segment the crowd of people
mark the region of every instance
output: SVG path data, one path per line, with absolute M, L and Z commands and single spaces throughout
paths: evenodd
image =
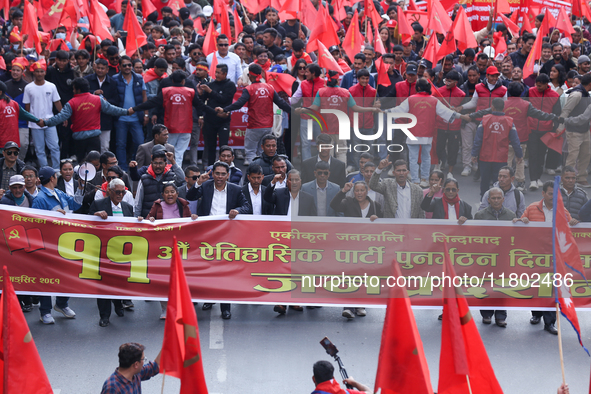
M 536 17 L 530 32 L 492 21 L 498 14 L 492 8 L 487 27 L 473 33 L 478 46 L 449 52 L 433 60 L 427 52 L 428 34 L 443 44 L 444 35 L 414 21 L 411 36 L 402 35 L 400 22 L 409 6 L 406 2 L 372 1 L 380 21 L 364 14 L 367 1 L 356 2 L 352 7 L 311 0 L 310 6 L 333 23 L 339 43 L 334 43 L 286 12 L 269 7 L 256 13 L 233 0 L 218 8 L 204 0 L 184 0 L 185 7 L 176 10 L 159 1 L 153 14 L 143 15 L 141 2 L 122 0 L 120 13 L 104 6 L 113 39 L 99 37 L 85 26 L 87 15 L 75 29 L 60 24 L 52 31 L 39 33 L 41 52 L 22 35 L 24 2 L 10 10 L 2 31 L 0 71 L 0 203 L 25 208 L 110 217 L 131 217 L 149 221 L 217 215 L 272 215 L 416 219 L 427 218 L 449 220 L 460 225 L 470 220 L 552 221 L 553 182 L 541 182 L 541 175 L 562 173 L 562 194 L 571 225 L 591 220 L 591 204 L 584 189 L 591 187 L 587 178 L 590 161 L 591 21 L 571 17 L 572 29 L 550 25 L 531 73 L 526 64 L 544 20 L 543 12 Z M 130 37 L 123 29 L 126 13 L 135 13 L 148 42 L 127 56 Z M 459 196 L 462 178 L 480 179 L 480 206 L 477 212 Z M 101 326 L 108 327 L 112 304 L 119 317 L 134 304 L 130 301 L 100 299 L 98 305 Z M 24 312 L 39 302 L 42 323 L 53 324 L 51 297 L 20 296 Z M 342 45 L 353 25 L 365 33 L 376 31 L 353 57 Z M 248 107 L 243 148 L 231 135 L 232 112 Z M 534 311 L 530 322 L 537 325 L 543 316 L 545 330 L 556 335 L 555 313 Z M 483 323 L 506 327 L 506 311 L 482 311 Z M 53 309 L 70 319 L 76 316 L 65 297 L 57 297 Z M 336 110 L 349 114 L 351 139 L 343 139 Z M 84 162 L 96 168 L 95 178 L 83 180 L 75 169 Z M 524 193 L 542 189 L 542 199 L 526 207 Z M 366 316 L 365 308 L 344 307 L 343 317 Z M 405 128 L 406 119 L 395 119 L 394 132 L 388 123 L 401 114 L 414 115 L 415 123 Z M 231 319 L 230 304 L 221 304 L 222 318 Z M 458 4 L 450 11 L 452 20 L 461 16 Z M 288 306 L 276 305 L 274 311 L 285 314 Z M 231 33 L 223 23 L 227 11 Z M 166 315 L 166 303 L 162 303 L 162 320 Z

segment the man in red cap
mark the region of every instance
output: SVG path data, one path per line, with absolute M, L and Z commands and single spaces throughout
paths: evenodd
M 507 88 L 499 81 L 500 73 L 496 67 L 491 66 L 486 69 L 486 79 L 481 83 L 477 84 L 471 100 L 462 106 L 456 107 L 456 111 L 460 112 L 464 109 L 475 109 L 477 111 L 491 107 L 492 98 L 498 98 L 507 99 Z M 462 147 L 464 159 L 466 155 L 470 156 L 473 144 L 477 126 L 482 121 L 481 117 L 468 124 L 462 130 Z M 464 161 L 465 168 L 462 172 L 461 176 L 468 176 L 472 170 L 465 160 Z M 474 172 L 479 168 L 476 162 L 473 167 Z M 479 179 L 477 173 L 474 174 L 475 179 Z
M 28 60 L 23 57 L 18 57 L 13 60 L 10 72 L 12 78 L 6 82 L 6 86 L 7 90 L 4 92 L 17 103 L 23 107 L 23 98 L 25 86 L 29 83 L 23 79 L 24 70 L 25 71 L 29 64 Z M 27 121 L 23 120 L 19 120 L 18 125 L 18 131 L 20 139 L 20 149 L 18 158 L 23 161 L 24 161 L 29 145 L 29 138 L 30 134 Z

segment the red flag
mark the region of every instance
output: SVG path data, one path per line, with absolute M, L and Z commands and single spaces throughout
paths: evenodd
M 425 27 L 426 31 L 427 30 L 431 29 L 444 35 L 451 29 L 453 23 L 452 23 L 451 19 L 439 1 L 440 0 L 432 0 L 431 5 L 428 16 L 428 23 Z
M 147 44 L 147 38 L 140 25 L 135 14 L 131 9 L 126 13 L 122 29 L 128 33 L 126 41 L 126 55 L 131 56 L 142 46 Z
M 198 35 L 199 35 L 203 36 L 205 33 L 205 31 L 203 27 L 202 26 L 201 19 L 200 17 L 196 17 L 193 23 L 194 28 Z
M 204 55 L 207 56 L 211 53 L 217 51 L 217 44 L 216 39 L 218 35 L 213 22 L 210 22 L 208 28 L 207 32 L 204 39 L 203 46 L 202 50 Z
M 236 42 L 238 42 L 238 36 L 243 30 L 243 25 L 241 21 L 240 17 L 238 13 L 237 7 L 234 7 L 233 13 L 234 19 L 234 29 L 235 33 L 234 37 Z M 201 18 L 196 18 L 199 19 Z
M 0 359 L 0 376 L 2 380 L 3 393 L 30 393 L 49 394 L 53 393 L 50 383 L 25 318 L 21 309 L 20 303 L 15 293 L 6 265 L 3 269 L 3 284 L 2 299 L 0 305 L 0 313 L 2 334 L 0 338 L 1 345 L 0 349 L 2 353 Z
M 364 39 L 361 33 L 359 25 L 358 11 L 356 9 L 345 37 L 342 44 L 342 48 L 349 58 L 353 60 L 355 55 L 361 52 L 361 47 Z
M 503 23 L 511 33 L 514 36 L 519 36 L 520 27 L 511 19 L 502 14 L 498 15 L 501 17 Z M 517 10 L 514 14 L 515 14 L 519 13 L 518 12 Z
M 285 92 L 290 97 L 292 93 L 292 86 L 295 80 L 295 78 L 289 74 L 272 72 L 266 72 L 266 82 L 274 87 L 277 92 L 281 91 Z
M 538 34 L 542 31 L 544 32 L 543 36 L 545 36 L 550 33 L 550 28 L 555 27 L 556 27 L 557 23 L 557 21 L 554 17 L 549 10 L 549 8 L 546 8 L 544 19 L 541 26 L 539 31 Z
M 217 54 L 216 56 L 215 52 L 212 57 L 212 60 L 211 65 L 209 69 L 209 76 L 213 79 L 215 79 L 215 71 L 218 64 Z
M 166 5 L 172 8 L 173 14 L 174 15 L 178 17 L 180 8 L 186 7 L 185 6 L 185 4 L 183 0 L 170 0 Z
M 72 32 L 73 28 L 77 26 L 78 21 L 80 18 L 80 9 L 74 4 L 74 0 L 65 0 L 63 12 L 62 13 L 58 25 L 61 24 L 65 26 L 68 32 Z M 110 27 L 110 20 L 108 25 Z
M 405 14 L 402 10 L 397 15 L 398 21 L 397 25 L 398 31 L 399 36 L 400 35 L 401 39 L 401 43 L 405 46 L 409 44 L 412 38 L 414 31 Z
M 503 392 L 497 380 L 466 300 L 463 295 L 461 288 L 457 288 L 446 285 L 447 281 L 443 284 L 443 306 L 442 336 L 439 369 L 439 380 L 437 393 L 442 394 L 461 393 L 502 394 Z M 450 260 L 447 243 L 444 243 L 444 277 L 450 277 L 452 282 L 457 277 Z
M 224 0 L 214 0 L 214 4 L 218 4 L 218 7 L 220 11 L 219 21 L 221 25 L 221 29 L 220 32 L 225 35 L 229 38 L 232 37 L 230 23 L 228 13 L 225 5 L 223 1 Z
M 304 1 L 302 0 L 286 0 L 279 11 L 280 12 L 286 11 L 292 13 L 296 14 L 300 12 L 303 6 L 302 2 Z
M 506 52 L 507 50 L 506 40 L 505 39 L 502 32 L 495 32 L 493 35 L 494 47 L 496 55 L 497 54 L 502 54 Z
M 388 66 L 384 61 L 381 56 L 380 57 L 376 62 L 376 69 L 378 72 L 378 77 L 377 84 L 380 85 L 384 86 L 388 86 L 392 85 L 392 81 L 391 83 L 390 78 L 388 75 Z
M 562 136 L 566 130 L 561 131 L 563 132 L 556 133 L 548 132 L 543 135 L 540 139 L 547 147 L 561 154 L 562 154 L 563 140 Z
M 511 12 L 509 4 L 507 0 L 495 0 L 495 7 L 497 15 L 500 14 L 506 14 Z
M 37 16 L 36 11 L 33 5 L 29 2 L 25 0 L 24 7 L 24 13 L 21 31 L 21 35 L 28 35 L 26 46 L 30 48 L 34 46 L 37 53 L 40 54 L 42 50 L 40 43 L 40 38 L 38 32 Z
M 375 5 L 373 1 L 374 0 L 364 0 L 364 16 L 365 18 L 369 18 L 373 21 L 373 26 L 376 27 L 383 21 L 383 19 L 376 9 Z
M 49 8 L 41 7 L 43 12 L 37 14 L 43 16 L 40 19 L 41 26 L 44 31 L 48 32 L 56 28 L 61 18 L 62 13 L 64 9 L 64 1 L 58 1 L 51 4 Z M 6 2 L 9 0 L 3 0 Z M 39 4 L 43 4 L 41 1 Z
M 318 12 L 310 0 L 301 0 L 301 12 L 299 16 L 300 22 L 307 26 L 313 26 L 315 22 Z
M 113 38 L 110 32 L 110 21 L 108 17 L 103 9 L 98 2 L 98 0 L 90 0 L 90 5 L 91 15 L 90 20 L 91 29 L 94 35 L 99 37 L 101 40 L 107 38 L 113 41 Z M 132 37 L 129 34 L 128 37 Z
M 66 42 L 62 39 L 55 39 L 50 41 L 49 49 L 51 52 L 61 50 L 69 51 L 69 49 L 67 46 Z
M 581 346 L 589 355 L 589 352 L 582 343 L 580 326 L 576 312 L 574 300 L 572 298 L 571 291 L 566 282 L 567 277 L 566 265 L 575 269 L 584 279 L 583 270 L 583 266 L 577 244 L 573 236 L 568 222 L 560 188 L 560 176 L 555 177 L 553 211 L 554 209 L 553 237 L 554 263 L 554 277 L 557 278 L 559 273 L 563 279 L 560 287 L 556 287 L 554 280 L 553 283 L 556 292 L 555 296 L 562 315 L 568 320 L 577 334 Z
M 556 25 L 556 27 L 564 36 L 568 38 L 572 41 L 572 35 L 575 31 L 566 12 L 566 10 L 561 6 L 559 13 Z
M 404 13 L 406 17 L 408 22 L 411 27 L 413 23 L 418 23 L 423 27 L 427 25 L 429 21 L 429 16 L 427 12 L 423 11 L 407 11 Z
M 414 1 L 415 0 L 409 0 L 408 8 L 406 8 L 410 11 L 419 11 L 419 9 Z
M 318 45 L 318 65 L 329 70 L 334 70 L 339 72 L 339 74 L 344 74 L 340 66 L 321 41 L 317 41 Z
M 21 225 L 16 225 L 3 229 L 4 236 L 10 253 L 23 249 L 29 248 L 29 243 L 25 228 Z
M 433 394 L 428 366 L 424 352 L 422 343 L 406 288 L 396 286 L 391 289 L 391 293 L 388 302 L 383 328 L 374 392 L 380 392 L 384 394 L 402 393 Z M 393 260 L 394 277 L 402 277 L 397 261 Z
M 524 79 L 533 74 L 533 68 L 536 60 L 540 58 L 541 54 L 543 39 L 546 34 L 542 31 L 544 27 L 544 23 L 542 23 L 540 30 L 537 35 L 533 46 L 527 58 L 523 68 L 523 77 Z
M 142 15 L 144 22 L 145 22 L 150 14 L 157 10 L 153 3 L 149 0 L 142 0 L 141 4 L 142 8 Z
M 437 63 L 437 54 L 440 46 L 437 40 L 436 34 L 432 34 L 427 44 L 423 54 L 423 58 L 429 61 L 434 64 Z
M 457 49 L 455 39 L 453 34 L 453 30 L 450 29 L 447 33 L 444 40 L 439 48 L 437 52 L 437 63 L 441 59 L 445 57 L 446 55 L 455 53 Z
M 189 288 L 187 284 L 185 274 L 177 245 L 176 237 L 174 237 L 173 253 L 171 263 L 170 282 L 160 366 L 161 372 L 167 375 L 176 377 L 181 379 L 181 394 L 197 393 L 202 394 L 208 393 L 204 375 L 197 319 Z
M 464 7 L 460 7 L 459 11 L 454 21 L 452 28 L 454 35 L 457 40 L 459 49 L 463 52 L 468 48 L 476 48 L 478 45 L 475 38 L 472 30 L 470 21 L 469 21 L 465 11 Z
M 383 54 L 387 53 L 380 35 L 377 26 L 374 33 L 374 43 L 373 41 L 375 53 L 376 52 L 382 54 Z
M 321 41 L 324 46 L 328 47 L 341 44 L 329 15 L 322 3 L 319 3 L 319 8 L 316 20 L 312 28 L 307 46 L 307 52 L 319 50 L 319 46 L 316 42 Z
M 338 21 L 342 21 L 346 18 L 347 14 L 345 8 L 344 0 L 335 0 L 333 3 L 334 12 L 334 16 Z

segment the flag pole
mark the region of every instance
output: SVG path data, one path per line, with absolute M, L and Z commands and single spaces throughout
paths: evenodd
M 165 393 L 164 392 L 164 388 L 165 378 L 166 374 L 165 376 L 165 370 L 163 370 L 162 373 L 163 377 L 161 390 L 161 394 Z
M 469 391 L 469 394 L 472 394 L 472 391 L 470 382 L 469 375 L 466 375 L 467 383 Z
M 566 384 L 565 379 L 564 359 L 563 357 L 562 338 L 561 334 L 560 317 L 559 304 L 560 303 L 556 302 L 556 322 L 558 334 L 558 340 L 559 352 L 561 368 L 562 376 L 562 380 L 563 384 Z

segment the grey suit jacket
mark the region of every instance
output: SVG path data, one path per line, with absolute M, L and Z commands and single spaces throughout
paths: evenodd
M 137 167 L 140 168 L 144 166 L 149 165 L 151 161 L 152 150 L 154 146 L 154 139 L 152 141 L 139 145 L 137 150 L 136 157 Z M 173 145 L 167 143 L 165 146 L 166 151 L 170 152 L 174 154 L 175 150 Z
M 331 202 L 339 191 L 340 191 L 340 187 L 336 184 L 329 181 L 328 180 L 327 185 L 326 210 L 327 216 L 343 216 L 343 214 L 335 212 L 333 208 L 329 207 Z M 316 184 L 316 180 L 303 184 L 301 190 L 313 196 L 315 204 L 318 211 L 318 206 Z
M 395 179 L 383 179 L 380 183 L 380 174 L 374 172 L 370 180 L 369 187 L 376 192 L 381 193 L 384 197 L 383 211 L 385 218 L 394 218 L 398 207 L 397 194 L 397 184 Z M 417 185 L 410 183 L 409 182 L 411 194 L 411 218 L 425 218 L 425 213 L 421 208 L 421 203 L 423 199 L 423 190 Z

